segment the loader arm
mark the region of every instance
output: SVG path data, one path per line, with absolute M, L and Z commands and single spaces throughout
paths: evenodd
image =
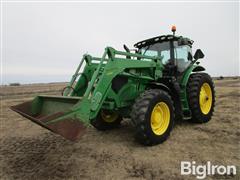
M 11 107 L 11 109 L 34 122 L 70 140 L 75 140 L 81 135 L 86 127 L 90 124 L 90 120 L 95 118 L 99 112 L 99 111 L 109 92 L 113 78 L 120 74 L 127 76 L 135 76 L 123 71 L 126 69 L 157 68 L 153 77 L 145 76 L 136 77 L 140 79 L 153 80 L 162 76 L 161 71 L 163 67 L 160 61 L 161 57 L 154 57 L 118 51 L 110 47 L 106 47 L 103 56 L 100 58 L 91 57 L 90 55 L 84 55 L 76 71 L 67 87 L 71 87 L 64 90 L 63 92 L 63 96 L 37 96 L 34 100 Z M 91 78 L 86 87 L 81 86 L 84 81 L 82 74 Z M 86 61 L 86 66 L 83 72 L 79 73 L 84 61 Z M 75 96 L 83 94 L 82 97 Z M 98 63 L 94 63 L 93 61 L 98 61 Z M 73 83 L 77 81 L 75 85 Z
M 159 66 L 162 68 L 164 67 L 160 64 L 159 65 L 160 58 L 158 57 L 145 56 L 138 54 L 128 53 L 117 51 L 111 47 L 107 47 L 94 74 L 84 95 L 82 100 L 74 106 L 73 111 L 76 111 L 78 115 L 81 120 L 88 124 L 90 120 L 95 118 L 101 109 L 102 105 L 106 98 L 110 89 L 113 78 L 120 74 L 125 75 L 127 74 L 123 71 L 126 69 L 133 68 L 147 68 Z M 149 61 L 144 61 L 133 59 L 132 58 L 143 58 L 151 60 Z M 121 55 L 131 57 L 130 59 L 120 58 L 116 56 Z M 149 80 L 154 80 L 154 78 L 145 77 L 137 77 L 141 79 L 147 78 Z M 104 61 L 107 61 L 106 65 L 102 66 Z M 97 58 L 92 58 L 93 60 Z M 157 75 L 155 78 L 158 78 Z

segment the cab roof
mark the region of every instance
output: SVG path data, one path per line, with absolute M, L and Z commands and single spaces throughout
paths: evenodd
M 159 36 L 148 39 L 141 41 L 135 44 L 134 45 L 135 48 L 140 48 L 160 42 L 164 42 L 172 40 L 175 41 L 180 41 L 178 42 L 185 41 L 183 42 L 191 47 L 194 41 L 189 39 L 189 38 L 184 37 L 180 36 L 170 35 L 162 35 L 160 36 Z

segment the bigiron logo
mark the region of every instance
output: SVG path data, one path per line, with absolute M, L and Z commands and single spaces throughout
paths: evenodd
M 202 164 L 198 165 L 195 161 L 190 162 L 188 161 L 181 161 L 181 175 L 192 175 L 196 176 L 197 179 L 203 179 L 207 177 L 207 176 L 216 175 L 225 175 L 223 176 L 230 175 L 236 175 L 236 166 L 234 165 L 226 165 L 228 166 L 220 165 L 214 165 L 209 161 L 208 160 L 206 164 Z

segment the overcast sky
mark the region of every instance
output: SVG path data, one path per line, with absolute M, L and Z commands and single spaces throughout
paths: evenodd
M 3 2 L 2 14 L 3 44 L 2 65 L 3 63 L 3 83 L 20 82 L 20 83 L 43 82 L 68 81 L 75 70 L 83 54 L 87 52 L 92 55 L 97 56 L 101 56 L 106 46 L 111 46 L 119 50 L 123 50 L 122 46 L 125 42 L 131 48 L 135 42 L 155 36 L 171 33 L 170 29 L 173 24 L 177 27 L 176 34 L 186 36 L 194 40 L 193 52 L 200 47 L 205 54 L 205 58 L 201 60 L 201 64 L 206 67 L 207 71 L 213 76 L 225 75 L 223 76 L 239 75 L 239 3 L 229 3 L 225 2 L 217 3 L 110 3 L 59 3 L 55 2 L 47 3 L 9 3 Z

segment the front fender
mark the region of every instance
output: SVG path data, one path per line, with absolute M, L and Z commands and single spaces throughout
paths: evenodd
M 186 86 L 188 82 L 188 80 L 192 72 L 197 72 L 204 71 L 205 69 L 204 67 L 197 65 L 193 65 L 187 69 L 184 74 L 182 78 L 180 83 L 182 87 L 183 86 Z
M 195 67 L 192 71 L 192 72 L 196 72 L 205 71 L 206 69 L 204 67 L 200 66 L 195 66 Z

